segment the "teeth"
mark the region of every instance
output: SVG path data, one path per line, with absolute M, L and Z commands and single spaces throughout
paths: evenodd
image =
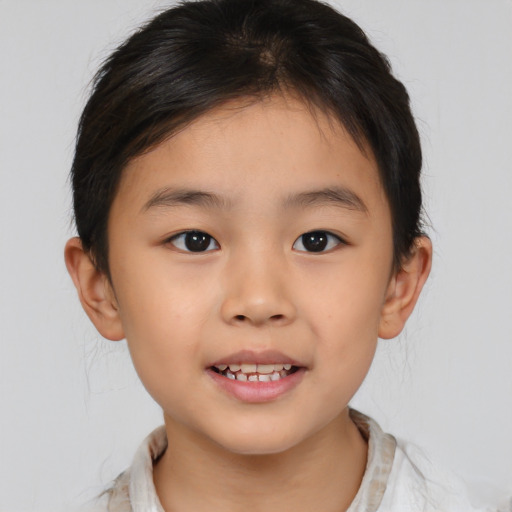
M 241 364 L 240 368 L 242 372 L 243 373 L 247 374 L 251 373 L 255 373 L 257 370 L 257 365 L 255 364 Z
M 234 374 L 228 371 L 226 375 L 229 379 L 244 382 L 265 382 L 276 381 L 280 380 L 284 376 L 286 376 L 286 374 L 282 376 L 279 372 L 275 372 L 270 375 L 268 374 L 254 374 L 248 375 L 241 372 Z M 280 373 L 285 373 L 284 371 Z
M 289 371 L 293 365 L 289 364 L 261 364 L 243 363 L 241 364 L 228 364 L 230 365 L 221 364 L 216 366 L 217 369 L 222 372 L 226 370 L 229 366 L 230 371 L 234 373 L 241 370 L 244 373 L 255 373 L 270 374 L 274 371 L 280 372 L 282 369 Z
M 292 365 L 287 363 L 266 364 L 244 363 L 239 364 L 221 364 L 216 366 L 216 368 L 221 374 L 230 379 L 245 382 L 264 382 L 277 381 L 289 375 Z
M 262 364 L 258 364 L 257 367 L 257 373 L 264 374 L 269 374 L 273 373 L 275 365 L 271 364 L 266 364 L 268 365 Z

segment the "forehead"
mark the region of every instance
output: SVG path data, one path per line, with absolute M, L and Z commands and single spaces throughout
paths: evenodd
M 380 182 L 377 165 L 370 150 L 361 149 L 338 120 L 290 96 L 277 95 L 256 101 L 234 101 L 208 112 L 148 152 L 132 160 L 125 168 L 114 204 L 127 201 L 142 207 L 158 192 L 167 188 L 177 188 L 217 192 L 233 206 L 249 202 L 270 204 L 291 194 L 320 189 L 342 187 L 354 193 L 370 209 L 387 204 Z

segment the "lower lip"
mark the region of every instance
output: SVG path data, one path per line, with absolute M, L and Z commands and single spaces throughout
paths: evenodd
M 305 368 L 299 368 L 297 371 L 277 381 L 263 382 L 246 382 L 228 378 L 210 369 L 206 371 L 219 387 L 229 395 L 241 401 L 249 403 L 260 403 L 269 402 L 275 400 L 294 389 L 301 381 L 305 373 Z

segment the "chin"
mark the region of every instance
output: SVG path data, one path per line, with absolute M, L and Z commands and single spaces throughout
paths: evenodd
M 253 431 L 241 433 L 231 431 L 229 436 L 224 435 L 222 439 L 218 439 L 217 443 L 229 452 L 239 455 L 270 455 L 282 453 L 292 448 L 301 442 L 300 436 L 292 435 L 291 431 L 281 433 L 274 431 L 266 431 L 262 429 L 254 429 Z

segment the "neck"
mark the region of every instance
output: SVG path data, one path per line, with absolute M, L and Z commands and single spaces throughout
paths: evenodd
M 215 510 L 223 510 L 227 512 L 266 511 L 271 507 L 276 510 L 321 510 L 325 512 L 339 512 L 347 509 L 358 491 L 365 469 L 367 457 L 367 446 L 346 410 L 323 429 L 300 444 L 282 453 L 267 455 L 241 455 L 226 451 L 222 447 L 187 430 L 166 417 L 166 430 L 170 445 L 154 469 L 154 481 L 158 496 L 166 512 L 199 512 Z

